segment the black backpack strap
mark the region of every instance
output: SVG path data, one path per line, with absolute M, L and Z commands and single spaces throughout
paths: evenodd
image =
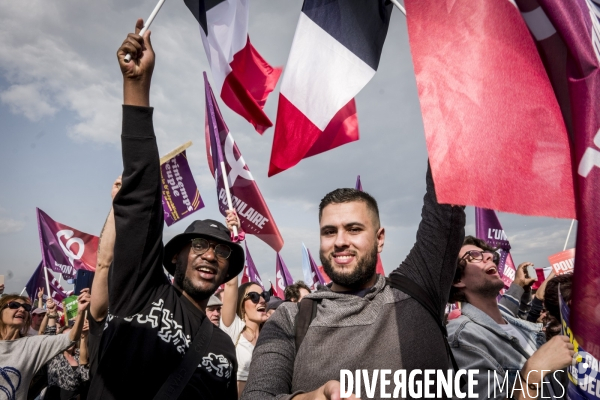
M 388 285 L 393 288 L 397 289 L 407 294 L 420 303 L 430 314 L 439 327 L 444 339 L 445 346 L 455 372 L 457 372 L 459 369 L 448 342 L 447 337 L 448 336 L 446 328 L 440 318 L 439 311 L 430 296 L 416 283 L 411 279 L 403 275 L 395 273 L 386 279 Z M 465 385 L 466 381 L 462 375 L 460 381 L 461 387 Z
M 207 354 L 209 345 L 211 341 L 214 326 L 207 316 L 205 317 L 187 352 L 185 354 L 178 367 L 174 369 L 155 396 L 153 400 L 171 400 L 178 399 L 181 393 L 186 386 L 201 361 L 202 357 Z
M 295 340 L 296 354 L 300 346 L 303 341 L 306 334 L 311 323 L 316 316 L 317 310 L 317 306 L 320 302 L 320 299 L 303 298 L 298 304 L 298 312 L 295 318 Z

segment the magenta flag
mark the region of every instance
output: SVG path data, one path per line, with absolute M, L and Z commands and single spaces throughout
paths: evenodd
M 261 286 L 264 292 L 265 289 L 259 274 L 249 251 L 246 242 L 245 244 L 246 264 L 244 267 L 241 283 L 253 282 Z
M 359 191 L 363 191 L 363 190 L 361 182 L 360 175 L 358 175 L 357 178 L 355 186 L 355 189 Z
M 223 216 L 228 208 L 225 189 L 222 176 L 221 161 L 225 165 L 227 177 L 232 199 L 233 206 L 237 212 L 243 229 L 246 233 L 253 234 L 273 248 L 277 253 L 283 246 L 283 239 L 264 199 L 240 151 L 223 119 L 205 73 L 206 111 L 206 127 L 205 134 L 208 164 L 211 171 L 216 181 L 218 201 L 220 210 Z
M 506 287 L 509 287 L 515 277 L 516 269 L 510 253 L 511 246 L 505 233 L 497 217 L 495 211 L 477 207 L 475 207 L 476 225 L 476 237 L 486 241 L 490 246 L 498 248 L 497 252 L 499 253 L 500 257 L 498 265 L 498 271 L 504 282 Z
M 82 269 L 91 271 L 95 271 L 98 246 L 98 237 L 79 231 L 68 226 L 55 221 L 40 209 L 38 207 L 37 214 L 39 234 L 42 256 L 42 262 L 45 267 L 62 274 L 65 279 L 74 279 L 77 270 Z
M 41 262 L 40 263 L 33 273 L 26 286 L 26 290 L 33 304 L 37 304 L 37 293 L 39 288 L 44 288 L 44 300 L 48 297 L 44 268 Z M 55 302 L 58 308 L 62 310 L 63 306 L 62 301 L 72 293 L 72 291 L 68 292 L 63 288 L 50 271 L 45 271 L 48 275 L 49 285 L 51 291 L 50 296 Z
M 574 0 L 567 2 L 559 0 L 516 0 L 521 12 L 537 44 L 563 115 L 569 133 L 573 163 L 573 174 L 575 178 L 575 197 L 578 223 L 577 242 L 577 256 L 574 267 L 572 309 L 572 327 L 578 343 L 595 357 L 600 359 L 600 320 L 598 288 L 600 284 L 600 237 L 600 202 L 597 197 L 600 192 L 600 108 L 597 103 L 600 98 L 600 4 L 595 0 Z
M 181 219 L 204 207 L 203 202 L 189 166 L 185 150 L 166 161 L 161 166 L 162 200 L 165 223 L 170 226 Z
M 280 254 L 277 252 L 276 261 L 276 285 L 278 294 L 283 295 L 286 287 L 294 283 L 293 279 L 282 258 Z

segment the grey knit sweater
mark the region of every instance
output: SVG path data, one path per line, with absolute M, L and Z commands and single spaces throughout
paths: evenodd
M 364 297 L 333 292 L 326 287 L 306 297 L 320 299 L 316 317 L 311 324 L 297 354 L 295 347 L 295 318 L 298 309 L 295 303 L 283 303 L 266 323 L 260 334 L 253 356 L 248 380 L 242 396 L 242 400 L 290 399 L 296 394 L 315 390 L 330 380 L 340 380 L 340 370 L 374 369 L 407 370 L 407 374 L 414 369 L 447 369 L 452 368 L 446 353 L 444 338 L 432 317 L 418 302 L 402 292 L 385 285 L 385 279 L 380 275 L 375 285 Z M 401 273 L 419 284 L 435 300 L 442 318 L 456 266 L 456 260 L 464 238 L 465 213 L 463 208 L 437 204 L 431 172 L 427 170 L 427 190 L 415 244 L 404 262 L 392 274 Z M 380 395 L 380 388 L 376 386 L 375 398 Z M 365 385 L 361 382 L 363 399 L 365 394 Z

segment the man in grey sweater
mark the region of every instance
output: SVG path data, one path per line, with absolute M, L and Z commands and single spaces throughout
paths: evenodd
M 338 189 L 325 196 L 320 205 L 320 257 L 325 271 L 332 280 L 332 284 L 304 297 L 318 301 L 317 311 L 298 350 L 295 343 L 295 318 L 298 312 L 298 303 L 283 303 L 269 319 L 262 330 L 253 354 L 249 377 L 242 396 L 242 400 L 289 399 L 338 399 L 340 394 L 340 370 L 368 370 L 371 378 L 376 370 L 392 370 L 386 379 L 391 380 L 391 386 L 381 387 L 377 378 L 373 397 L 365 391 L 364 378 L 352 391 L 359 397 L 358 389 L 369 398 L 378 398 L 392 392 L 394 386 L 393 373 L 398 370 L 406 370 L 406 377 L 413 370 L 440 369 L 445 371 L 452 368 L 446 350 L 445 339 L 432 315 L 417 301 L 405 293 L 386 285 L 385 278 L 376 274 L 377 253 L 382 252 L 386 231 L 381 227 L 376 201 L 366 193 L 350 189 Z M 392 274 L 403 274 L 419 285 L 433 301 L 442 318 L 456 266 L 456 261 L 464 236 L 465 213 L 463 207 L 438 204 L 431 173 L 428 167 L 427 188 L 415 245 L 403 263 Z

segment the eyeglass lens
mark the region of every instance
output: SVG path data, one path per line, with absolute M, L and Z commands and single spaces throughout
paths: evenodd
M 208 240 L 201 238 L 197 238 L 192 240 L 192 247 L 197 254 L 204 254 L 211 246 Z M 219 244 L 215 244 L 214 249 L 215 255 L 220 258 L 227 259 L 231 253 L 231 249 L 227 245 Z

